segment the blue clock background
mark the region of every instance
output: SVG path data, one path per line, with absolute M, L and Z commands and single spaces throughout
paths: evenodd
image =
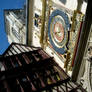
M 26 2 L 26 0 L 0 0 L 0 55 L 2 55 L 6 49 L 7 49 L 9 45 L 5 31 L 4 22 L 4 9 L 18 9 L 23 8 L 23 7 Z

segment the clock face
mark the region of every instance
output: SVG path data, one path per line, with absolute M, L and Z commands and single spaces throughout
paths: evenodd
M 64 29 L 62 25 L 62 24 L 57 22 L 54 26 L 54 36 L 56 41 L 58 42 L 62 42 L 64 38 Z
M 58 48 L 62 48 L 64 45 L 65 47 L 65 45 L 67 41 L 68 35 L 65 27 L 65 23 L 64 19 L 60 16 L 58 15 L 54 17 L 50 25 L 50 32 L 52 40 L 56 47 L 57 45 Z
M 49 19 L 48 32 L 49 40 L 53 48 L 58 52 L 62 54 L 64 54 L 66 50 L 65 51 L 65 46 L 67 42 L 68 38 L 68 33 L 69 23 L 68 16 L 63 12 L 59 10 L 54 10 L 56 11 L 53 11 Z

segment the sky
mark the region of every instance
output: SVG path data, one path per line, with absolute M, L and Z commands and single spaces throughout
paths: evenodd
M 0 55 L 2 55 L 6 49 L 7 49 L 9 45 L 5 31 L 4 25 L 5 27 L 4 22 L 4 9 L 18 9 L 23 8 L 24 3 L 25 5 L 26 0 L 0 0 Z

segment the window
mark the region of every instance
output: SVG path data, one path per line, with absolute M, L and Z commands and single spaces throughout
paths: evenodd
M 6 69 L 12 69 L 13 67 L 11 61 L 10 63 L 10 59 L 7 58 L 5 62 L 4 62 L 6 67 L 8 68 Z
M 18 67 L 19 65 L 19 64 L 15 56 L 13 56 L 12 59 L 12 61 L 15 67 Z
M 12 27 L 12 32 L 15 37 L 19 40 L 20 40 L 20 35 L 19 31 L 18 31 L 13 28 Z
M 35 17 L 34 24 L 37 28 L 38 26 L 38 20 L 37 20 L 39 16 L 39 15 L 35 13 Z
M 6 32 L 9 36 L 10 34 L 10 24 L 8 20 L 6 18 Z

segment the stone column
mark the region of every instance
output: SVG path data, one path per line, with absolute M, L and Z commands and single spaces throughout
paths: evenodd
M 72 80 L 75 81 L 76 81 L 78 76 L 82 61 L 85 49 L 86 49 L 86 46 L 89 34 L 92 21 L 92 0 L 88 0 L 88 3 L 85 17 L 85 21 L 84 21 L 81 33 L 79 44 L 77 49 L 77 53 L 75 59 L 75 61 L 73 62 L 75 62 L 72 75 Z

